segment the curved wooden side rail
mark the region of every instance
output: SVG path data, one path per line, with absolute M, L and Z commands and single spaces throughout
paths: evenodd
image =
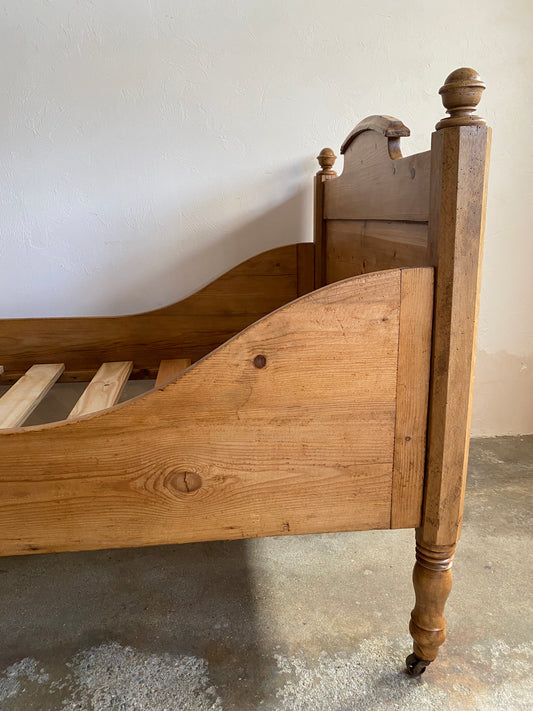
M 428 368 L 420 353 L 429 352 L 433 269 L 408 269 L 382 272 L 339 282 L 294 301 L 256 323 L 160 389 L 103 412 L 61 423 L 0 432 L 0 555 L 131 546 L 302 533 L 411 526 L 420 522 Z
M 186 299 L 161 309 L 131 316 L 0 320 L 0 351 L 4 373 L 0 377 L 0 383 L 13 383 L 35 363 L 66 363 L 62 381 L 89 381 L 102 363 L 134 360 L 133 378 L 155 378 L 161 360 L 184 358 L 197 360 L 266 314 L 313 289 L 314 285 L 313 262 L 314 246 L 310 243 L 285 246 L 270 250 L 245 261 Z

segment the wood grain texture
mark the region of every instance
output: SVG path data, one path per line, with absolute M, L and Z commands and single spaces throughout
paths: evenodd
M 347 137 L 341 146 L 340 153 L 345 154 L 348 148 L 358 135 L 366 131 L 375 131 L 388 139 L 389 155 L 393 158 L 402 156 L 396 156 L 396 151 L 399 146 L 398 139 L 410 136 L 410 129 L 399 119 L 385 115 L 373 115 L 361 120 Z
M 326 275 L 326 284 L 360 274 L 387 269 L 406 267 L 430 266 L 427 242 L 427 225 L 423 223 L 364 220 L 326 220 L 326 258 L 327 262 Z
M 445 547 L 425 544 L 418 540 L 417 534 L 416 555 L 416 561 L 413 572 L 413 582 L 416 599 L 415 606 L 411 613 L 409 629 L 414 641 L 413 650 L 418 658 L 430 662 L 436 658 L 440 647 L 446 639 L 446 621 L 444 613 L 445 605 L 452 586 L 452 566 L 455 549 L 455 545 Z
M 64 370 L 64 364 L 55 364 L 45 364 L 33 365 L 0 399 L 0 428 L 11 428 L 20 427 L 46 395 Z
M 481 266 L 490 143 L 490 128 L 474 125 L 447 128 L 432 134 L 432 181 L 431 196 L 432 214 L 429 226 L 431 245 L 439 245 L 434 257 L 437 265 L 435 291 L 435 305 L 429 411 L 427 469 L 421 542 L 427 545 L 453 545 L 460 535 L 467 465 L 480 287 Z
M 301 243 L 297 245 L 298 265 L 297 295 L 302 296 L 313 291 L 315 274 L 314 273 L 314 261 L 315 251 L 313 243 Z
M 427 418 L 433 306 L 433 269 L 410 269 L 402 271 L 397 390 L 396 422 L 391 517 L 391 528 L 416 527 L 420 525 L 422 512 L 422 500 L 425 466 Z
M 77 402 L 69 415 L 69 419 L 79 417 L 110 408 L 117 402 L 125 386 L 133 367 L 133 361 L 124 361 L 122 362 L 103 363 Z
M 320 170 L 314 179 L 314 203 L 313 207 L 314 211 L 313 236 L 315 256 L 314 257 L 314 265 L 315 271 L 314 282 L 315 288 L 320 288 L 326 284 L 326 267 L 327 263 L 326 244 L 326 222 L 324 218 L 324 188 L 325 182 L 336 179 L 337 175 L 334 171 L 326 172 Z M 324 149 L 319 156 L 319 160 L 322 153 L 329 149 Z
M 103 362 L 134 360 L 133 377 L 155 378 L 161 359 L 190 358 L 196 361 L 258 319 L 298 296 L 298 245 L 290 245 L 268 251 L 244 262 L 187 299 L 167 307 L 139 315 L 95 318 L 0 319 L 0 352 L 5 370 L 0 382 L 13 382 L 34 363 L 64 362 L 66 368 L 62 380 L 90 380 Z
M 386 528 L 390 525 L 400 302 L 401 270 L 392 270 L 342 281 L 301 298 L 261 320 L 161 389 L 92 417 L 0 434 L 0 544 L 3 555 L 35 552 L 85 549 L 327 531 Z
M 327 181 L 324 185 L 324 218 L 340 220 L 376 220 L 427 221 L 429 209 L 430 151 L 401 158 L 392 159 L 389 153 L 389 139 L 375 131 L 368 130 L 356 136 L 345 152 L 343 172 L 334 180 Z M 398 148 L 394 155 L 401 155 Z
M 192 364 L 191 363 L 190 359 L 170 359 L 161 361 L 158 372 L 155 384 L 156 388 L 161 386 L 178 375 Z

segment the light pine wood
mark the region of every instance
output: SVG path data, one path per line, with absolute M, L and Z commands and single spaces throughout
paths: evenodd
M 431 337 L 433 306 L 433 269 L 409 269 L 402 272 L 397 388 L 396 421 L 391 514 L 391 528 L 416 527 L 420 525 L 422 512 L 422 499 L 425 465 L 427 414 L 431 347 Z
M 446 635 L 445 604 L 451 588 L 453 555 L 461 527 L 468 449 L 490 132 L 475 111 L 485 85 L 474 70 L 463 67 L 449 75 L 440 91 L 449 116 L 438 123 L 430 151 L 403 158 L 399 140 L 410 132 L 398 119 L 372 115 L 359 124 L 343 143 L 344 168 L 337 178 L 333 149 L 323 149 L 318 156 L 321 169 L 315 179 L 314 244 L 285 246 L 246 261 L 188 299 L 151 313 L 107 319 L 29 319 L 0 322 L 0 352 L 7 372 L 0 381 L 16 378 L 34 362 L 65 360 L 69 380 L 92 375 L 102 361 L 135 360 L 135 377 L 154 377 L 161 360 L 190 358 L 201 361 L 147 395 L 90 417 L 47 426 L 0 431 L 0 551 L 3 555 L 274 535 L 416 526 L 415 602 L 410 625 L 415 651 L 407 661 L 408 671 L 418 675 L 436 657 Z M 292 301 L 330 281 L 331 285 Z
M 267 251 L 242 263 L 196 293 L 180 302 L 158 310 L 131 316 L 87 318 L 13 319 L 0 320 L 0 352 L 6 371 L 0 378 L 0 383 L 13 382 L 34 363 L 63 361 L 66 367 L 62 381 L 89 381 L 103 362 L 133 360 L 135 365 L 131 378 L 156 378 L 161 359 L 190 358 L 194 362 L 263 316 L 298 297 L 298 245 L 294 244 Z
M 323 211 L 324 219 L 349 220 L 393 220 L 427 222 L 429 213 L 430 151 L 402 158 L 398 143 L 399 139 L 390 139 L 375 130 L 366 130 L 357 135 L 350 143 L 345 153 L 343 172 L 334 180 L 329 180 L 324 184 Z M 389 143 L 394 140 L 394 158 L 391 158 Z
M 15 432 L 1 440 L 0 483 L 0 546 L 3 554 L 98 548 L 338 530 L 385 528 L 390 526 L 401 291 L 401 270 L 393 270 L 342 281 L 306 296 L 267 316 L 163 388 L 87 419 L 29 429 L 23 436 Z M 32 450 L 31 461 L 22 454 Z
M 455 545 L 449 546 L 428 545 L 421 542 L 417 533 L 416 556 L 416 561 L 413 573 L 413 583 L 416 599 L 415 606 L 411 614 L 409 629 L 414 641 L 413 650 L 417 660 L 423 660 L 428 663 L 436 658 L 440 647 L 446 639 L 446 620 L 444 614 L 444 608 L 452 586 L 452 567 Z
M 167 360 L 162 360 L 160 364 L 155 384 L 156 388 L 161 386 L 180 374 L 180 373 L 191 365 L 191 359 L 169 359 Z
M 436 656 L 446 636 L 444 608 L 452 583 L 451 567 L 456 542 L 460 536 L 466 479 L 477 331 L 482 253 L 490 143 L 490 130 L 473 114 L 484 86 L 475 70 L 463 68 L 450 75 L 441 91 L 443 101 L 451 116 L 438 123 L 432 138 L 431 188 L 429 232 L 429 242 L 436 269 L 426 474 L 422 523 L 417 530 L 417 560 L 413 573 L 416 601 L 411 617 L 410 630 L 414 640 L 414 654 L 407 659 L 407 669 L 413 673 L 420 673 Z
M 315 270 L 314 262 L 315 252 L 313 243 L 302 243 L 298 245 L 298 272 L 297 295 L 302 296 L 312 291 L 315 287 L 314 282 L 315 277 L 314 268 Z
M 326 238 L 327 242 L 326 257 L 327 261 L 326 284 L 356 275 L 386 269 L 403 267 L 430 266 L 426 223 L 347 220 L 326 220 Z
M 490 130 L 483 126 L 473 126 L 443 128 L 433 135 L 432 148 L 435 176 L 432 185 L 432 202 L 434 214 L 429 226 L 430 232 L 435 234 L 433 242 L 438 244 L 432 360 L 428 434 L 427 475 L 423 531 L 425 544 L 450 545 L 455 543 L 460 534 L 467 466 L 479 302 L 482 250 L 490 141 Z
M 64 370 L 64 364 L 39 364 L 31 367 L 0 399 L 0 428 L 14 428 L 22 425 L 29 416 L 43 399 Z
M 127 382 L 133 367 L 133 361 L 103 363 L 79 399 L 69 415 L 69 419 L 79 417 L 110 408 L 117 402 Z

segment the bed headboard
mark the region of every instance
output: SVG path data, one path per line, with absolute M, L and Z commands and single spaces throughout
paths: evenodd
M 455 155 L 459 163 L 464 163 L 464 155 L 459 156 L 460 134 L 441 129 L 477 126 L 486 130 L 484 120 L 474 114 L 484 86 L 475 70 L 460 69 L 450 75 L 440 90 L 443 102 L 450 116 L 437 124 L 430 151 L 403 157 L 400 148 L 400 139 L 410 135 L 409 129 L 398 119 L 388 116 L 370 116 L 359 123 L 342 144 L 340 151 L 344 156 L 343 172 L 338 177 L 333 168 L 336 157 L 332 149 L 324 148 L 317 157 L 321 167 L 315 178 L 315 286 L 319 287 L 354 275 L 397 267 L 437 266 L 440 225 L 439 211 L 442 205 L 442 175 L 450 156 Z M 461 180 L 467 191 L 467 175 L 463 175 Z M 442 143 L 448 133 L 446 150 Z M 450 204 L 450 214 L 454 213 L 454 206 Z M 487 156 L 481 145 L 481 156 Z
M 324 149 L 319 156 L 321 170 L 315 178 L 315 287 L 359 274 L 396 267 L 431 266 L 435 269 L 434 304 L 426 462 L 427 482 L 424 496 L 423 535 L 425 543 L 438 546 L 450 545 L 459 536 L 465 485 L 475 360 L 483 240 L 491 130 L 475 112 L 485 86 L 474 69 L 462 68 L 450 73 L 439 93 L 449 115 L 437 123 L 428 152 L 402 158 L 399 146 L 400 138 L 409 134 L 408 129 L 398 120 L 385 116 L 373 116 L 360 123 L 343 144 L 344 170 L 338 178 L 333 169 L 335 157 L 331 149 Z

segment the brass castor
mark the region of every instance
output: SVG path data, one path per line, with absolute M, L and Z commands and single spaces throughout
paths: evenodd
M 427 660 L 420 659 L 416 654 L 412 653 L 406 659 L 406 667 L 407 673 L 411 676 L 419 676 L 424 673 L 427 667 L 431 662 Z

